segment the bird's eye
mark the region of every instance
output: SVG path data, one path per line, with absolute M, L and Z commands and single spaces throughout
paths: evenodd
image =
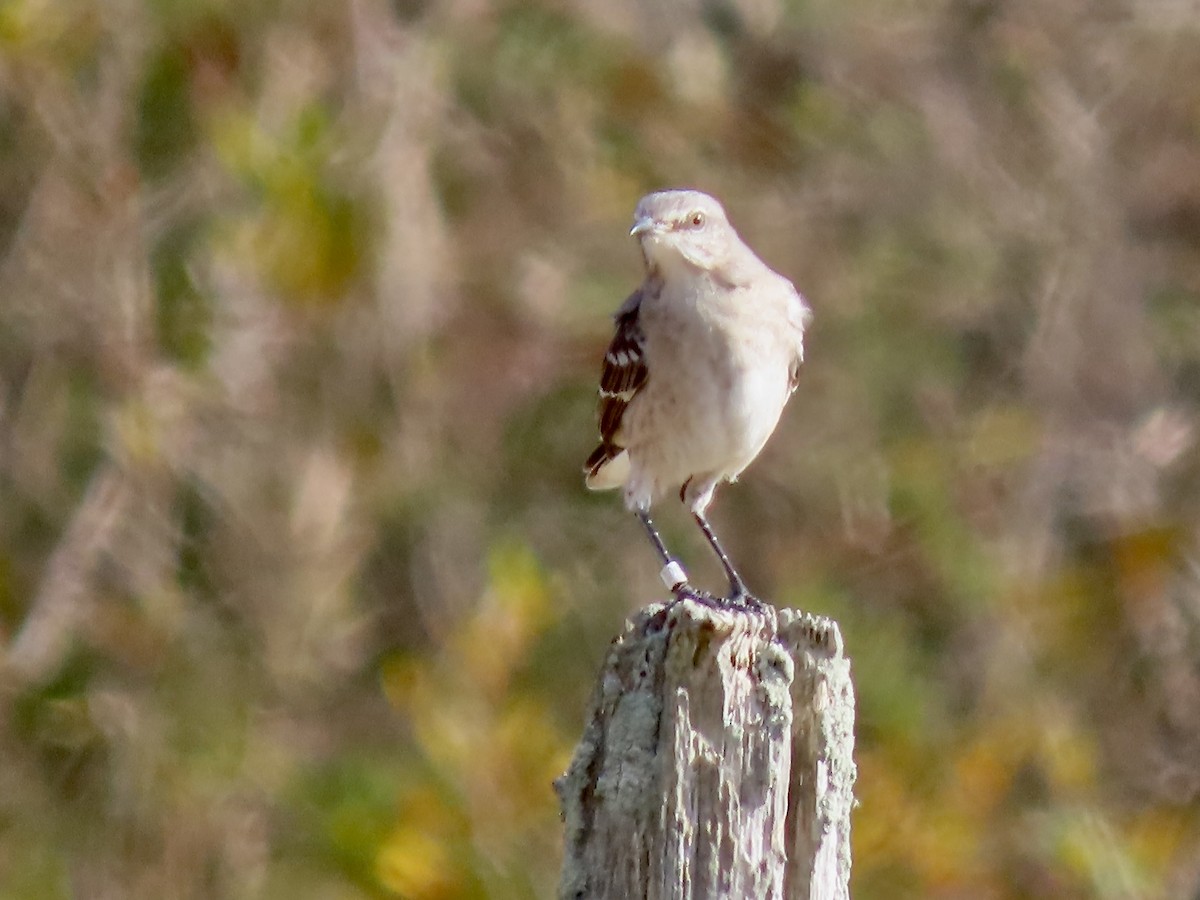
M 697 211 L 692 214 L 690 218 L 690 223 L 692 227 L 698 228 L 704 225 L 705 220 L 704 213 Z

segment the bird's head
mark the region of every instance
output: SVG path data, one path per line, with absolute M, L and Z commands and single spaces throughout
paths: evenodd
M 630 234 L 638 238 L 648 264 L 653 268 L 672 269 L 682 260 L 705 270 L 721 269 L 741 242 L 730 224 L 720 203 L 708 194 L 692 190 L 667 190 L 646 195 L 638 204 Z

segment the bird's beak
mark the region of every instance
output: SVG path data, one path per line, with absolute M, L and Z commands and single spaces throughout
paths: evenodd
M 647 232 L 655 230 L 656 224 L 653 218 L 647 216 L 636 220 L 630 231 L 630 236 L 639 236 Z

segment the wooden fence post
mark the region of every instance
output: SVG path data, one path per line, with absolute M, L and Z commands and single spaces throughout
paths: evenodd
M 702 898 L 751 898 L 769 900 L 849 900 L 850 812 L 852 806 L 854 693 L 838 627 L 831 619 L 767 607 L 760 612 L 720 608 L 686 597 L 670 604 L 655 604 L 632 616 L 609 652 L 592 699 L 589 720 L 568 771 L 556 781 L 567 834 L 559 895 L 564 900 L 698 900 Z

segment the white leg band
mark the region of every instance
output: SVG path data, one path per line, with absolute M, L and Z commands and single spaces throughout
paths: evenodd
M 664 584 L 672 591 L 687 583 L 687 577 L 683 568 L 679 562 L 672 559 L 661 570 L 660 576 Z

